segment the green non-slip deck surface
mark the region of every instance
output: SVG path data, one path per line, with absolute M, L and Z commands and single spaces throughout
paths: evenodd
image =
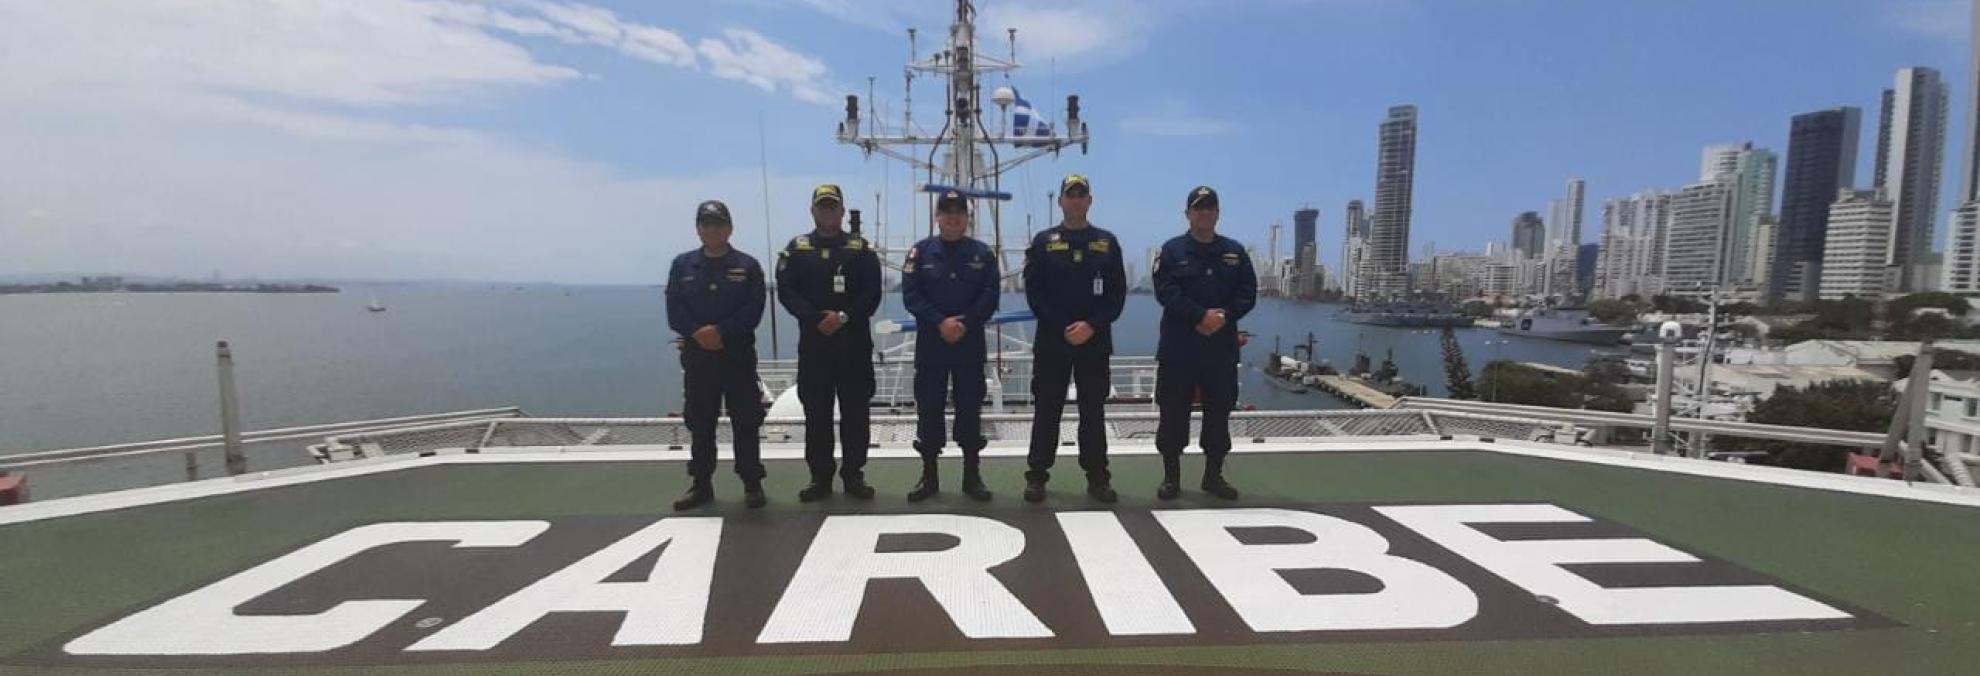
M 1083 670 L 1078 673 L 1134 673 L 1138 664 L 1172 673 L 1210 673 L 1221 667 L 1363 673 L 1843 674 L 1980 673 L 1980 510 L 1488 453 L 1486 452 L 1237 454 L 1228 473 L 1252 503 L 1543 501 L 1633 527 L 1658 541 L 1722 559 L 1882 616 L 1905 626 L 1867 630 L 1494 641 L 1437 640 L 1378 643 L 1336 643 L 718 658 L 620 659 L 574 662 L 209 670 L 218 673 L 625 673 L 798 674 L 977 666 L 989 673 L 1050 673 L 1058 665 L 1109 665 L 1119 670 Z M 684 486 L 680 463 L 478 464 L 427 468 L 0 527 L 0 673 L 83 673 L 83 669 L 4 664 L 12 656 L 359 524 L 396 520 L 499 519 L 601 514 L 667 514 L 666 505 Z M 953 459 L 948 493 L 936 502 L 910 506 L 902 497 L 918 466 L 910 460 L 875 461 L 868 478 L 883 490 L 874 512 L 1008 513 L 1012 509 L 1099 508 L 1082 497 L 1076 464 L 1064 457 L 1052 501 L 1038 507 L 1020 502 L 1022 459 L 985 461 L 995 503 L 969 504 L 954 492 Z M 804 473 L 800 461 L 771 462 L 771 507 L 746 514 L 725 463 L 718 481 L 719 515 L 774 519 L 782 511 L 813 511 L 794 499 Z M 1189 492 L 1177 503 L 1157 503 L 1151 496 L 1160 465 L 1148 455 L 1113 460 L 1123 508 L 1231 505 Z M 1193 456 L 1186 470 L 1192 486 L 1197 469 Z M 150 673 L 203 673 L 179 668 Z

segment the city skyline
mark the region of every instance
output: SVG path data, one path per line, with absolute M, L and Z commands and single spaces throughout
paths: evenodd
M 766 175 L 772 240 L 802 231 L 808 186 L 836 181 L 873 223 L 909 224 L 918 213 L 905 193 L 910 177 L 829 140 L 841 94 L 876 92 L 882 118 L 897 119 L 905 27 L 920 26 L 926 55 L 945 12 L 924 3 L 422 3 L 382 0 L 363 12 L 342 4 L 123 7 L 0 1 L 0 40 L 19 48 L 0 68 L 0 143 L 33 160 L 0 169 L 0 269 L 12 273 L 84 271 L 183 275 L 221 266 L 263 276 L 327 275 L 376 278 L 530 278 L 569 282 L 651 283 L 656 261 L 693 243 L 680 221 L 700 198 L 724 198 L 736 214 L 741 248 L 762 254 Z M 1348 199 L 1372 200 L 1377 138 L 1367 130 L 1389 105 L 1415 104 L 1423 116 L 1412 203 L 1411 237 L 1476 249 L 1500 237 L 1508 218 L 1556 199 L 1566 178 L 1584 178 L 1589 202 L 1682 184 L 1701 146 L 1745 141 L 1782 150 L 1790 115 L 1844 105 L 1870 110 L 1898 67 L 1937 67 L 1965 100 L 1967 2 L 1815 3 L 1721 2 L 1672 13 L 1666 3 L 1559 3 L 1522 9 L 1409 1 L 1263 4 L 1227 9 L 1196 2 L 1109 2 L 1054 10 L 1024 3 L 983 2 L 984 26 L 1016 26 L 1023 71 L 1012 83 L 1049 119 L 1061 118 L 1064 94 L 1081 93 L 1095 134 L 1091 155 L 1068 154 L 1007 178 L 1006 232 L 1017 231 L 1063 172 L 1095 179 L 1095 219 L 1135 243 L 1159 241 L 1182 226 L 1175 194 L 1203 182 L 1225 194 L 1224 232 L 1252 244 L 1301 203 L 1337 215 Z M 1323 25 L 1351 26 L 1300 61 L 1276 59 L 1274 49 Z M 1340 261 L 1342 238 L 1318 237 L 1318 261 Z M 1571 29 L 1620 21 L 1634 26 L 1627 36 Z M 918 120 L 940 119 L 925 89 L 918 90 Z M 163 69 L 143 53 L 175 53 L 185 68 Z M 985 28 L 984 42 L 1002 47 L 1001 30 Z M 1734 60 L 1710 45 L 1742 45 Z M 1708 46 L 1673 55 L 1669 43 Z

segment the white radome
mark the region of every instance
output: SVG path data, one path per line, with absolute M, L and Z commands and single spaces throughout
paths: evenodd
M 991 98 L 994 103 L 1001 108 L 1008 108 L 1016 99 L 1015 90 L 1008 86 L 999 86 L 993 93 Z

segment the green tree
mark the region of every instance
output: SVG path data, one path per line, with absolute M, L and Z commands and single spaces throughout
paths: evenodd
M 1908 316 L 1916 310 L 1923 308 L 1943 308 L 1950 314 L 1957 317 L 1965 317 L 1971 306 L 1966 299 L 1953 294 L 1942 292 L 1919 292 L 1896 298 L 1888 303 L 1889 314 L 1893 318 Z
M 1572 388 L 1551 375 L 1509 360 L 1496 360 L 1487 364 L 1475 388 L 1486 401 L 1563 408 L 1580 408 L 1581 401 Z
M 1806 388 L 1780 387 L 1746 416 L 1748 422 L 1857 431 L 1880 432 L 1888 430 L 1899 396 L 1889 382 L 1851 379 L 1841 379 L 1812 384 Z M 1746 446 L 1768 451 L 1776 465 L 1831 472 L 1843 471 L 1847 448 L 1839 446 L 1804 444 L 1776 441 L 1757 441 Z
M 1443 359 L 1449 396 L 1453 399 L 1468 400 L 1477 398 L 1471 381 L 1469 368 L 1453 328 L 1448 326 L 1442 328 L 1441 336 Z

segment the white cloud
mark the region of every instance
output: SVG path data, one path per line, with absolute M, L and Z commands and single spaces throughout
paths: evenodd
M 983 8 L 977 23 L 980 40 L 989 39 L 997 46 L 988 53 L 999 54 L 1006 51 L 1005 29 L 1017 28 L 1017 50 L 1020 60 L 1036 64 L 1055 59 L 1061 69 L 1076 70 L 1113 62 L 1144 49 L 1153 26 L 1152 16 L 1148 9 L 1137 3 L 1118 1 L 1081 4 L 1061 4 L 995 3 Z
M 1170 97 L 1155 105 L 1143 108 L 1143 113 L 1121 119 L 1121 129 L 1124 133 L 1166 137 L 1188 137 L 1226 135 L 1240 131 L 1239 126 L 1230 121 L 1204 115 L 1195 111 L 1194 107 L 1180 97 Z
M 978 2 L 978 43 L 989 54 L 1000 56 L 1007 54 L 1006 29 L 1018 28 L 1017 49 L 1020 60 L 1036 67 L 1057 59 L 1059 68 L 1074 71 L 1112 63 L 1143 49 L 1156 23 L 1157 9 L 1137 0 L 1090 0 L 1079 3 Z M 802 0 L 808 8 L 847 23 L 897 34 L 909 26 L 921 28 L 923 56 L 943 42 L 952 15 L 951 4 L 920 0 Z
M 724 40 L 704 39 L 698 44 L 698 51 L 709 63 L 711 72 L 718 77 L 746 82 L 766 91 L 784 91 L 803 101 L 814 103 L 830 103 L 833 97 L 827 92 L 837 90 L 825 78 L 828 68 L 819 60 L 793 51 L 753 31 L 732 28 L 723 31 Z
M 549 148 L 508 141 L 495 132 L 407 122 L 405 111 L 435 112 L 470 101 L 582 79 L 576 68 L 545 61 L 529 49 L 531 39 L 600 46 L 669 67 L 702 68 L 702 57 L 681 34 L 584 5 L 516 0 L 499 4 L 415 0 L 101 3 L 0 1 L 0 176 L 1 269 L 24 273 L 86 270 L 185 275 L 213 269 L 267 277 L 434 277 L 652 283 L 664 273 L 665 260 L 694 242 L 687 215 L 702 198 L 726 198 L 747 233 L 763 222 L 760 174 L 750 165 L 679 175 L 634 175 Z M 743 81 L 804 100 L 820 100 L 828 71 L 820 61 L 740 28 L 723 34 L 718 77 Z M 778 194 L 801 193 L 821 177 L 771 176 Z M 806 221 L 803 205 L 778 203 L 775 221 L 785 229 Z M 762 239 L 754 233 L 738 241 L 747 249 Z
M 1965 39 L 1969 34 L 1970 4 L 1965 0 L 1919 0 L 1889 5 L 1885 18 L 1891 25 L 1903 31 L 1932 38 L 1943 39 Z
M 537 86 L 580 77 L 575 69 L 539 62 L 522 47 L 450 18 L 459 8 L 449 3 L 377 2 L 203 2 L 194 0 L 162 0 L 141 3 L 9 2 L 0 5 L 0 42 L 6 54 L 0 61 L 0 94 L 16 95 L 46 88 L 119 88 L 129 86 L 267 94 L 296 99 L 367 106 L 430 102 L 469 90 L 491 87 Z

